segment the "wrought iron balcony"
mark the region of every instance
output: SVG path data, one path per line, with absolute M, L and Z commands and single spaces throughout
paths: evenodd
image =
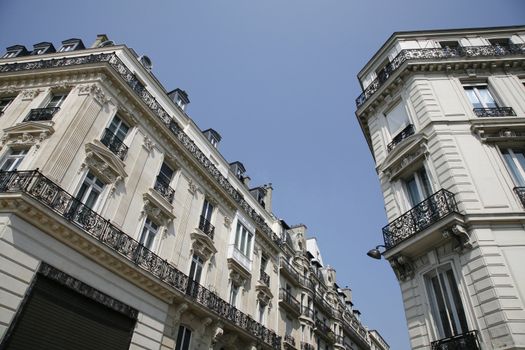
M 458 211 L 456 201 L 452 192 L 442 189 L 426 199 L 398 218 L 387 225 L 382 230 L 386 249 L 390 249 L 406 239 L 415 235 L 450 214 Z
M 442 339 L 431 343 L 431 349 L 434 350 L 478 350 L 480 349 L 477 336 L 477 331 L 471 331 L 458 335 Z
M 523 206 L 525 207 L 525 187 L 515 187 L 514 190 L 517 195 L 519 198 Z
M 215 227 L 202 215 L 200 217 L 199 225 L 199 229 L 204 233 L 211 239 L 213 240 L 214 236 L 214 231 Z
M 409 124 L 408 126 L 395 136 L 392 140 L 387 146 L 387 148 L 388 152 L 392 151 L 397 145 L 410 136 L 414 134 L 414 128 L 413 124 Z
M 280 267 L 292 277 L 299 281 L 300 277 L 299 273 L 297 271 L 285 258 L 281 258 L 280 263 Z
M 301 306 L 298 300 L 294 297 L 293 297 L 289 291 L 283 288 L 282 287 L 279 291 L 279 299 L 286 304 L 292 309 L 298 313 L 296 314 L 301 314 Z
M 124 160 L 128 150 L 128 147 L 113 133 L 107 128 L 106 128 L 101 141 L 105 146 L 122 160 Z
M 175 190 L 171 188 L 165 178 L 159 175 L 156 180 L 154 187 L 154 191 L 155 190 L 170 203 L 172 203 L 174 198 Z
M 292 335 L 288 334 L 285 334 L 284 339 L 284 343 L 288 344 L 293 347 L 295 348 L 296 342 L 295 344 L 295 339 Z
M 315 347 L 311 344 L 305 342 L 301 342 L 301 350 L 315 350 Z
M 322 322 L 320 319 L 316 319 L 315 322 L 315 331 L 317 332 L 327 339 L 330 343 L 334 343 L 336 342 L 336 338 L 335 334 L 326 323 Z
M 270 285 L 270 277 L 265 271 L 261 269 L 260 272 L 260 281 L 264 283 L 265 285 L 269 287 Z
M 492 46 L 472 46 L 453 48 L 449 48 L 409 49 L 402 50 L 394 59 L 377 73 L 377 78 L 368 85 L 356 100 L 357 108 L 361 107 L 370 97 L 376 93 L 379 89 L 389 78 L 393 73 L 407 61 L 414 60 L 429 60 L 444 59 L 464 57 L 493 57 L 515 55 L 523 55 L 525 52 L 525 44 L 515 44 L 508 47 L 503 47 L 498 45 Z
M 512 107 L 495 107 L 491 108 L 474 108 L 473 110 L 477 117 L 497 117 L 516 116 L 516 115 Z
M 190 298 L 196 303 L 206 308 L 223 320 L 245 330 L 250 334 L 274 349 L 281 349 L 281 337 L 222 299 L 215 293 L 207 289 L 194 281 L 190 281 L 188 276 L 129 236 L 53 182 L 38 171 L 24 171 L 4 172 L 0 171 L 0 193 L 24 193 L 66 220 L 123 258 L 133 263 L 137 268 L 145 271 L 164 283 Z
M 33 121 L 45 121 L 52 120 L 53 117 L 60 108 L 58 107 L 48 107 L 46 108 L 39 108 L 31 109 L 31 110 L 26 117 L 25 116 L 24 122 Z

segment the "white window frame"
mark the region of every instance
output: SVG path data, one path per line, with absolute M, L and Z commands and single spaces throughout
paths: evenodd
M 500 105 L 497 100 L 492 93 L 490 88 L 488 84 L 470 85 L 464 83 L 463 88 L 471 105 L 475 108 L 496 108 Z M 482 95 L 479 90 L 485 90 L 495 106 L 490 106 L 483 101 Z M 477 107 L 474 101 L 472 101 L 469 94 L 466 90 L 472 90 L 475 96 L 480 107 Z
M 59 48 L 59 52 L 67 52 L 74 51 L 78 44 L 78 42 L 74 43 L 71 43 L 62 45 L 60 49 Z
M 191 349 L 192 331 L 191 329 L 183 325 L 180 325 L 179 328 L 177 336 L 176 345 L 175 350 L 187 350 Z
M 51 93 L 46 103 L 45 104 L 45 108 L 52 108 L 56 107 L 60 108 L 65 100 L 69 94 L 70 93 L 66 92 L 61 93 L 57 92 L 55 93 Z M 55 97 L 60 97 L 56 103 L 52 106 L 51 105 Z
M 154 250 L 155 244 L 160 230 L 160 226 L 153 221 L 148 217 L 146 217 L 143 224 L 138 238 L 138 242 L 148 249 L 152 251 Z M 149 244 L 145 244 L 150 238 L 152 237 Z
M 215 208 L 213 204 L 206 198 L 205 197 L 203 204 L 201 214 L 207 221 L 211 223 L 211 218 L 212 220 L 214 210 Z
M 452 263 L 446 263 L 427 272 L 423 275 L 425 288 L 430 309 L 430 315 L 437 340 L 464 333 L 468 331 L 470 327 L 468 317 L 466 310 L 461 286 L 453 267 Z M 436 291 L 432 284 L 431 279 L 436 276 L 440 290 L 440 295 L 446 303 L 446 315 L 449 323 L 448 325 L 453 333 L 453 327 L 456 327 L 456 334 L 447 335 L 444 329 L 438 304 L 436 298 Z M 459 300 L 463 312 L 464 324 L 460 321 L 461 315 L 454 298 L 454 292 L 449 280 L 446 278 L 441 279 L 440 277 L 447 274 L 449 270 L 452 275 L 456 288 L 457 295 L 456 296 Z
M 260 324 L 265 325 L 266 325 L 266 311 L 267 305 L 263 303 L 260 301 L 258 301 L 257 314 L 257 319 Z
M 27 155 L 30 149 L 24 148 L 10 148 L 3 158 L 0 167 L 1 171 L 16 171 Z M 12 160 L 14 160 L 8 167 L 4 169 L 7 163 Z
M 1 57 L 4 58 L 13 58 L 18 56 L 22 50 L 20 49 L 18 50 L 8 51 Z
M 99 208 L 105 193 L 106 185 L 93 173 L 88 169 L 84 175 L 82 180 L 79 185 L 77 192 L 76 198 L 81 202 L 95 212 Z M 94 190 L 99 192 L 91 208 L 85 202 L 88 197 Z M 81 198 L 77 197 L 85 184 L 87 184 L 87 188 Z M 87 176 L 93 175 L 93 179 L 91 179 Z M 100 186 L 97 182 L 98 181 L 104 185 Z
M 0 100 L 0 116 L 4 113 L 14 100 L 16 98 L 14 97 L 6 96 L 8 97 L 1 97 Z M 6 100 L 5 104 L 2 103 Z M 3 104 L 3 108 L 2 105 Z
M 406 199 L 411 209 L 423 201 L 434 193 L 432 182 L 430 179 L 429 174 L 425 166 L 421 166 L 415 170 L 408 176 L 403 178 L 402 181 Z M 410 178 L 414 178 L 417 192 L 419 199 L 416 203 L 413 203 L 413 200 L 410 194 L 410 190 L 408 184 Z M 426 187 L 422 178 L 422 172 L 424 172 L 426 176 L 426 180 L 428 184 L 428 190 Z
M 232 282 L 230 285 L 229 302 L 232 306 L 237 307 L 237 303 L 239 296 L 240 286 Z
M 188 275 L 190 279 L 198 283 L 200 283 L 201 280 L 203 275 L 204 270 L 205 260 L 200 256 L 196 254 L 193 254 L 191 259 L 189 272 Z
M 510 175 L 513 180 L 514 184 L 518 187 L 525 187 L 525 164 L 520 163 L 516 154 L 519 152 L 525 156 L 525 151 L 518 148 L 504 148 L 500 149 L 503 160 L 506 168 Z M 508 154 L 509 157 L 506 157 L 505 154 Z M 511 164 L 508 163 L 511 162 Z
M 384 118 L 385 116 L 385 121 L 386 129 L 391 140 L 401 133 L 408 125 L 413 124 L 411 120 L 409 112 L 403 100 L 399 100 L 389 108 L 383 112 Z M 406 117 L 402 124 L 398 128 L 394 130 L 391 129 L 390 121 L 392 117 L 394 111 L 402 113 L 404 117 Z
M 115 115 L 107 126 L 106 128 L 112 132 L 120 141 L 124 142 L 124 141 L 129 134 L 131 129 L 131 126 L 121 117 L 117 114 L 115 114 Z M 122 138 L 119 135 L 119 131 L 120 133 L 122 129 L 123 131 L 123 126 L 127 127 L 127 129 Z M 113 131 L 112 128 L 113 124 L 114 126 L 115 124 L 114 129 Z
M 254 242 L 254 233 L 239 220 L 238 219 L 237 224 L 235 231 L 235 238 L 234 245 L 237 250 L 246 257 L 251 260 L 251 255 L 252 249 Z

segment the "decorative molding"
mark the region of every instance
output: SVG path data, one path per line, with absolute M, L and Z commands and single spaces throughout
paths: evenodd
M 94 83 L 92 84 L 80 85 L 79 84 L 77 88 L 78 94 L 79 96 L 86 95 L 92 95 L 93 97 L 99 104 L 104 105 L 112 100 L 108 97 L 102 88 L 97 85 L 99 84 Z
M 51 135 L 55 131 L 53 127 L 54 123 L 51 121 L 42 122 L 34 121 L 30 121 L 17 124 L 17 125 L 4 129 L 4 134 L 1 139 L 0 144 L 0 149 L 7 145 L 20 145 L 26 147 L 30 147 L 35 146 L 35 151 L 40 148 L 41 143 Z
M 230 227 L 231 229 L 232 220 L 231 218 L 225 215 L 224 218 L 224 226 L 229 229 Z
M 138 316 L 138 310 L 137 310 L 118 300 L 113 298 L 106 294 L 84 283 L 44 262 L 41 262 L 38 273 L 74 291 L 119 313 L 136 320 Z
M 444 238 L 453 237 L 458 241 L 459 245 L 455 250 L 461 251 L 464 249 L 471 249 L 472 245 L 471 238 L 464 226 L 456 224 L 450 228 L 442 232 Z
M 108 184 L 113 184 L 112 192 L 114 192 L 118 183 L 128 176 L 124 168 L 124 163 L 115 154 L 110 151 L 98 140 L 95 140 L 85 145 L 86 157 L 84 162 L 81 166 L 81 170 L 87 166 L 104 182 Z
M 148 136 L 144 136 L 142 147 L 149 153 L 155 148 L 155 144 L 152 141 Z
M 188 181 L 188 190 L 192 195 L 196 195 L 198 188 L 199 188 L 196 183 L 193 179 L 189 178 Z
M 45 90 L 39 89 L 32 89 L 30 90 L 23 90 L 20 95 L 23 101 L 24 100 L 32 100 L 42 92 Z
M 167 206 L 166 204 L 167 202 L 153 190 L 151 188 L 149 192 L 144 194 L 143 197 L 144 202 L 143 209 L 141 213 L 142 217 L 146 216 L 161 226 L 167 227 L 171 221 L 176 217 L 172 212 L 173 208 L 171 205 Z
M 193 252 L 201 257 L 207 262 L 218 250 L 215 248 L 213 240 L 198 229 L 197 229 L 191 233 L 191 238 L 193 241 L 192 246 Z
M 414 277 L 415 270 L 414 269 L 413 263 L 411 259 L 402 255 L 398 255 L 393 257 L 389 260 L 390 264 L 396 275 L 399 281 L 406 281 Z

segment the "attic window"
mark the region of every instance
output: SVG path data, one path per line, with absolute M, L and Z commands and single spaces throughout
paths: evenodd
M 220 141 L 221 141 L 221 137 L 220 134 L 213 129 L 212 130 L 211 128 L 204 131 L 203 132 L 203 133 L 211 144 L 216 148 L 217 148 Z
M 23 46 L 21 45 L 13 45 L 15 46 L 7 47 L 6 49 L 6 53 L 1 57 L 4 58 L 11 58 L 28 55 L 28 53 L 27 49 Z
M 47 42 L 42 42 L 44 43 L 35 44 L 34 47 L 33 52 L 32 50 L 31 55 L 40 55 L 48 53 L 56 52 L 55 48 L 54 47 L 51 43 Z
M 68 52 L 83 49 L 85 48 L 81 40 L 79 39 L 70 39 L 62 41 L 62 46 L 59 50 L 59 52 Z

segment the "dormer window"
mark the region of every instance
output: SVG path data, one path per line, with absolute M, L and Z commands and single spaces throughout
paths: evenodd
M 41 55 L 43 54 L 56 52 L 55 48 L 52 43 L 48 42 L 43 42 L 41 43 L 36 44 L 32 47 L 34 47 L 33 52 L 32 50 L 31 55 Z
M 6 49 L 6 53 L 1 57 L 4 58 L 11 58 L 28 55 L 28 52 L 24 45 L 13 45 L 15 46 L 7 47 Z
M 60 52 L 68 52 L 83 49 L 85 48 L 83 42 L 79 39 L 70 39 L 62 41 L 62 46 L 59 51 Z
M 186 107 L 190 102 L 188 95 L 185 91 L 178 88 L 168 93 L 168 95 L 176 105 L 184 111 Z
M 458 41 L 440 41 L 439 43 L 441 47 L 447 49 L 458 49 L 460 46 Z
M 265 203 L 264 198 L 265 200 L 266 190 L 262 187 L 255 187 L 257 188 L 250 189 L 250 194 L 256 199 L 258 203 L 264 207 L 265 207 Z
M 230 163 L 230 168 L 231 170 L 238 179 L 242 180 L 246 171 L 242 163 L 238 161 L 235 161 L 237 162 Z
M 221 141 L 221 137 L 219 133 L 213 129 L 212 130 L 211 128 L 204 131 L 203 132 L 203 133 L 211 144 L 216 148 L 217 148 L 220 141 Z

